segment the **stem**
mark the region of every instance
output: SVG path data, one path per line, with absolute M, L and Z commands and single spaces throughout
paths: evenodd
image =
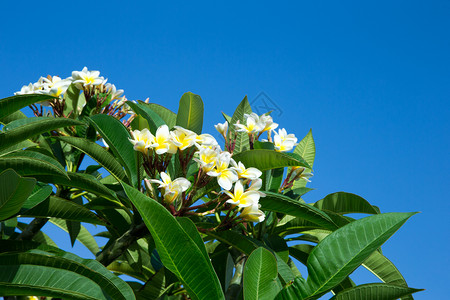
M 35 219 L 31 221 L 28 225 L 19 235 L 16 239 L 16 240 L 20 240 L 24 241 L 28 240 L 32 240 L 33 238 L 42 228 L 48 221 L 50 219 L 46 218 L 35 218 Z
M 236 261 L 235 266 L 235 272 L 233 277 L 230 282 L 230 284 L 225 294 L 225 296 L 226 300 L 231 300 L 238 299 L 238 297 L 242 287 L 241 286 L 243 271 L 244 264 L 246 260 L 246 258 L 245 254 L 241 254 Z
M 95 259 L 105 266 L 107 266 L 110 264 L 121 255 L 123 254 L 128 247 L 138 239 L 143 237 L 148 234 L 148 230 L 145 224 L 143 223 L 138 225 L 134 225 L 120 237 L 115 241 L 107 248 L 102 251 Z

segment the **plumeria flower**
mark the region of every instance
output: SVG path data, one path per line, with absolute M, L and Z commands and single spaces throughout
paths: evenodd
M 83 67 L 82 71 L 73 71 L 72 74 L 72 79 L 78 89 L 83 89 L 83 87 L 96 86 L 103 84 L 105 81 L 104 77 L 99 76 L 101 72 L 97 71 L 88 71 L 87 67 Z
M 296 179 L 294 180 L 303 179 L 307 181 L 308 182 L 312 182 L 308 179 L 311 178 L 313 175 L 313 173 L 308 172 L 304 172 L 305 168 L 303 167 L 295 166 L 291 168 L 293 169 L 292 174 L 291 176 Z
M 266 195 L 266 194 L 260 191 L 260 190 L 262 186 L 262 179 L 258 178 L 253 180 L 252 180 L 250 185 L 248 189 L 246 190 L 250 191 L 248 190 L 256 191 L 260 196 L 261 197 L 265 197 Z
M 174 154 L 177 150 L 177 146 L 173 143 L 172 138 L 170 134 L 169 129 L 167 125 L 161 125 L 157 130 L 155 136 L 155 144 L 154 148 L 157 154 L 160 155 L 166 153 Z
M 171 135 L 173 144 L 181 150 L 181 151 L 186 149 L 194 145 L 195 141 L 196 141 L 197 135 L 195 132 L 191 131 L 179 126 L 175 126 L 175 130 L 171 131 L 170 134 Z
M 226 120 L 223 124 L 221 123 L 216 124 L 218 125 L 214 125 L 216 129 L 220 134 L 226 138 L 226 136 L 228 129 L 228 123 Z
M 254 113 L 249 114 L 243 114 L 246 118 L 246 125 L 240 124 L 238 124 L 240 123 L 234 124 L 236 128 L 236 131 L 242 132 L 246 132 L 249 134 L 257 132 L 259 132 L 263 129 L 260 127 L 259 120 L 259 116 Z
M 105 87 L 107 90 L 107 91 L 111 96 L 111 101 L 120 99 L 122 96 L 124 92 L 125 91 L 121 89 L 117 90 L 114 84 L 107 83 L 105 86 Z
M 232 184 L 239 179 L 237 174 L 235 170 L 231 168 L 228 168 L 231 158 L 231 154 L 227 151 L 220 153 L 216 163 L 215 168 L 206 174 L 213 177 L 217 177 L 218 184 L 225 190 L 229 190 L 232 188 Z
M 248 168 L 245 168 L 245 165 L 241 162 L 236 163 L 232 158 L 231 162 L 233 166 L 233 168 L 237 173 L 239 177 L 240 178 L 244 178 L 251 179 L 251 180 L 259 178 L 262 174 L 262 172 L 256 168 L 252 167 Z
M 198 149 L 200 150 L 195 153 L 198 155 L 198 158 L 194 158 L 194 162 L 195 160 L 199 165 L 199 166 L 204 172 L 208 172 L 212 170 L 215 166 L 218 159 L 219 153 L 217 150 L 214 150 L 207 147 L 203 147 L 197 144 L 196 145 Z
M 286 130 L 283 128 L 278 130 L 278 134 L 275 130 L 274 133 L 274 137 L 273 139 L 275 151 L 284 152 L 292 150 L 293 148 L 297 143 L 297 139 L 294 134 L 287 134 Z
M 169 203 L 171 203 L 176 200 L 179 196 L 191 186 L 191 182 L 185 178 L 181 177 L 176 179 L 172 181 L 169 175 L 164 172 L 159 173 L 162 180 L 151 179 L 147 181 L 154 183 L 159 184 L 159 188 L 164 188 L 164 200 Z
M 155 136 L 146 128 L 141 131 L 137 130 L 132 131 L 132 135 L 134 139 L 129 139 L 132 144 L 134 145 L 133 149 L 140 152 L 147 154 L 149 148 L 152 148 L 156 146 Z
M 252 205 L 245 207 L 242 211 L 240 215 L 241 218 L 246 221 L 253 222 L 260 222 L 264 221 L 265 217 L 265 215 L 263 211 L 259 210 L 260 206 L 260 204 L 256 202 L 255 201 Z
M 43 90 L 39 93 L 50 95 L 55 97 L 59 97 L 61 94 L 65 93 L 72 82 L 70 79 L 62 79 L 58 76 L 54 76 L 50 78 L 52 79 L 43 78 L 44 82 L 43 86 Z
M 237 205 L 241 208 L 250 206 L 254 203 L 258 203 L 260 196 L 260 195 L 257 191 L 251 190 L 244 192 L 244 188 L 241 181 L 240 180 L 235 183 L 233 193 L 230 192 L 226 190 L 223 191 L 231 198 L 225 202 L 232 204 L 233 205 Z
M 29 85 L 26 85 L 22 86 L 21 90 L 17 92 L 14 93 L 14 95 L 19 95 L 32 94 L 37 93 L 38 89 L 36 87 L 33 83 L 29 83 Z
M 264 114 L 263 115 L 259 117 L 259 127 L 262 128 L 261 131 L 261 133 L 266 131 L 275 130 L 278 126 L 278 124 L 273 122 L 272 116 Z
M 206 133 L 198 135 L 197 134 L 195 141 L 197 144 L 204 147 L 213 148 L 218 145 L 218 143 L 216 139 L 211 135 Z

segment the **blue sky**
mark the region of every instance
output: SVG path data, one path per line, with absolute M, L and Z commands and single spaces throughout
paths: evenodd
M 119 88 L 123 88 L 128 99 L 150 99 L 176 111 L 180 96 L 188 90 L 202 96 L 207 113 L 203 131 L 214 132 L 213 123 L 222 122 L 220 111 L 230 114 L 246 94 L 251 102 L 262 91 L 279 107 L 279 115 L 273 115 L 280 126 L 302 138 L 312 127 L 317 149 L 314 178 L 310 186 L 317 189 L 305 196 L 306 201 L 313 202 L 332 192 L 345 191 L 361 195 L 384 212 L 407 211 L 422 211 L 405 224 L 384 246 L 384 252 L 398 267 L 412 287 L 428 289 L 416 295 L 416 299 L 443 299 L 447 296 L 449 239 L 445 228 L 449 227 L 448 181 L 449 153 L 450 40 L 448 34 L 450 26 L 450 1 L 314 1 L 241 2 L 235 1 L 155 4 L 148 1 L 71 2 L 67 4 L 49 1 L 13 3 L 9 1 L 2 5 L 0 40 L 0 98 L 7 97 L 24 85 L 48 74 L 66 77 L 85 66 L 100 72 Z M 364 273 L 357 273 L 362 278 L 369 277 Z

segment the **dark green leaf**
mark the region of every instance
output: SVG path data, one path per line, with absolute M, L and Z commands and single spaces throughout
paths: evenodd
M 246 119 L 244 114 L 251 114 L 252 112 L 247 96 L 245 96 L 236 109 L 229 123 L 229 131 L 233 139 L 236 132 L 236 139 L 234 151 L 235 154 L 239 153 L 249 148 L 249 138 L 247 132 L 237 132 L 236 129 L 235 124 L 238 123 L 246 125 Z
M 322 210 L 328 210 L 339 214 L 358 213 L 377 214 L 377 212 L 370 203 L 361 197 L 357 195 L 349 193 L 343 192 L 336 192 L 338 193 L 328 194 L 325 198 L 314 203 L 314 206 Z
M 34 103 L 54 99 L 54 97 L 52 96 L 36 94 L 28 94 L 24 95 L 18 95 L 6 98 L 0 99 L 0 119 L 1 119 L 25 107 Z
M 330 299 L 337 300 L 358 300 L 362 299 L 367 300 L 394 300 L 411 294 L 422 290 L 420 289 L 416 289 L 400 286 L 390 284 L 380 283 L 372 283 L 370 284 L 365 284 L 354 287 L 343 291 L 339 293 Z
M 136 103 L 129 101 L 127 103 L 135 113 L 143 117 L 147 122 L 149 126 L 150 131 L 155 135 L 156 131 L 160 126 L 165 124 L 161 117 L 143 102 L 139 100 L 139 103 Z

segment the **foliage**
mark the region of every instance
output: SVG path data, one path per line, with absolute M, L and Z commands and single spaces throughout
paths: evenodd
M 224 151 L 212 135 L 202 132 L 204 107 L 201 97 L 190 92 L 183 94 L 177 114 L 157 104 L 140 101 L 128 101 L 114 85 L 108 84 L 98 72 L 84 69 L 65 79 L 49 76 L 22 88 L 16 95 L 0 100 L 0 295 L 7 297 L 35 296 L 74 299 L 316 299 L 332 291 L 334 299 L 412 299 L 411 294 L 421 290 L 409 287 L 399 271 L 381 252 L 381 246 L 415 213 L 384 213 L 360 196 L 343 192 L 333 193 L 313 203 L 306 203 L 301 197 L 310 190 L 306 185 L 310 181 L 315 155 L 315 145 L 311 129 L 301 141 L 274 122 L 269 113 L 260 116 L 253 113 L 246 96 L 231 116 L 224 114 L 225 122 L 216 124 L 216 130 L 225 138 Z M 96 259 L 85 259 L 58 248 L 52 238 L 42 231 L 48 220 L 67 232 L 73 244 L 78 240 L 93 253 Z M 368 268 L 382 282 L 355 285 L 351 278 L 353 271 L 360 267 Z M 103 246 L 99 244 L 83 223 L 101 226 L 95 236 L 107 239 Z M 309 272 L 301 275 L 297 264 L 304 264 Z M 134 280 L 125 283 L 118 275 L 126 275 Z M 351 214 L 366 214 L 370 216 L 356 219 Z M 24 222 L 23 217 L 33 218 L 32 222 Z

